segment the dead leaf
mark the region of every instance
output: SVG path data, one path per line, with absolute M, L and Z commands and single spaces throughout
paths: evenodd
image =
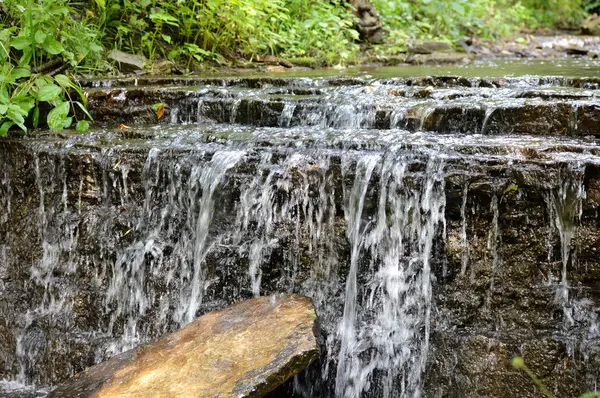
M 152 106 L 152 107 L 156 114 L 159 121 L 164 115 L 165 111 L 165 107 L 163 103 L 157 103 Z

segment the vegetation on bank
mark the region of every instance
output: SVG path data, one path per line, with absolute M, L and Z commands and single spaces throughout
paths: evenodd
M 0 136 L 12 128 L 47 126 L 53 129 L 65 128 L 75 125 L 82 130 L 87 129 L 85 99 L 77 85 L 68 77 L 68 73 L 106 74 L 112 72 L 112 67 L 106 60 L 106 51 L 113 49 L 144 55 L 150 60 L 169 59 L 189 70 L 202 63 L 227 64 L 232 60 L 252 60 L 269 54 L 285 58 L 313 58 L 324 64 L 352 63 L 360 52 L 360 23 L 349 1 L 342 0 L 64 0 L 0 0 Z M 380 43 L 361 49 L 383 55 L 404 52 L 410 44 L 422 40 L 440 40 L 456 46 L 459 40 L 469 37 L 492 39 L 512 34 L 524 28 L 565 27 L 577 25 L 590 10 L 600 7 L 600 0 L 372 0 L 383 26 Z

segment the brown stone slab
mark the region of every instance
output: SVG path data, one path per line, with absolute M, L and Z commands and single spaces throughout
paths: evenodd
M 222 310 L 206 314 L 178 331 L 119 355 L 76 375 L 51 393 L 48 398 L 65 398 L 92 397 L 97 398 L 132 397 L 262 397 L 285 381 L 305 368 L 318 356 L 319 350 L 315 336 L 316 314 L 310 299 L 300 295 L 286 295 L 251 299 Z

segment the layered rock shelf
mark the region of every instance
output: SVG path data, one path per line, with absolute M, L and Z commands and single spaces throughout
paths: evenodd
M 446 133 L 558 135 L 582 136 L 599 134 L 600 113 L 596 98 L 600 82 L 597 78 L 564 78 L 542 77 L 518 78 L 464 78 L 456 76 L 438 76 L 436 77 L 375 79 L 357 78 L 209 78 L 181 78 L 175 79 L 153 78 L 125 79 L 110 82 L 94 81 L 85 82 L 94 118 L 105 125 L 116 127 L 115 123 L 144 124 L 168 124 L 233 123 L 266 127 L 314 126 L 338 128 L 406 129 L 412 131 L 428 131 Z M 159 120 L 151 107 L 161 102 L 166 110 Z

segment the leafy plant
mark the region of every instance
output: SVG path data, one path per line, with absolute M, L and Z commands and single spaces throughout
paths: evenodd
M 415 0 L 410 2 L 399 0 L 372 0 L 380 13 L 382 22 L 389 32 L 387 43 L 378 49 L 386 52 L 391 46 L 395 52 L 405 50 L 409 43 L 419 40 L 440 40 L 453 44 L 467 36 L 473 36 L 488 39 L 509 35 L 531 22 L 531 13 L 519 1 L 509 0 Z
M 546 27 L 550 26 L 569 27 L 578 25 L 585 16 L 584 0 L 521 0 L 522 4 L 530 14 L 531 19 L 535 22 L 532 27 Z
M 301 56 L 315 56 L 335 62 L 351 59 L 359 51 L 355 41 L 359 35 L 354 27 L 355 19 L 344 1 L 338 0 L 324 2 L 315 0 L 180 0 L 169 2 L 161 2 L 154 0 L 114 0 L 100 1 L 96 0 L 96 9 L 99 25 L 107 37 L 107 41 L 115 43 L 117 48 L 134 53 L 142 53 L 152 59 L 158 56 L 174 59 L 199 62 L 239 57 L 251 58 L 264 55 Z
M 0 60 L 3 66 L 0 72 L 0 135 L 5 135 L 14 125 L 27 132 L 28 126 L 39 127 L 41 108 L 51 108 L 45 121 L 49 128 L 56 129 L 69 128 L 73 122 L 76 107 L 91 119 L 85 107 L 86 100 L 79 86 L 64 74 L 59 72 L 67 66 L 77 67 L 93 53 L 99 53 L 102 48 L 95 40 L 87 41 L 72 35 L 89 29 L 72 21 L 70 15 L 73 11 L 67 5 L 67 1 L 28 0 L 27 8 L 13 0 L 6 0 L 10 26 L 0 30 Z M 46 74 L 40 72 L 45 65 L 58 68 Z M 78 122 L 77 128 L 81 130 L 89 125 Z M 80 99 L 72 99 L 71 93 L 77 94 Z

